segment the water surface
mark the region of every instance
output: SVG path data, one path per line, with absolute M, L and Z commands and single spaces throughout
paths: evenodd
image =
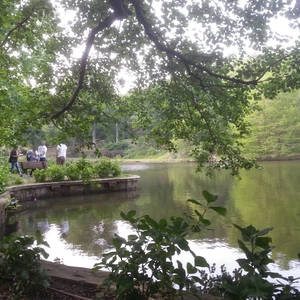
M 23 203 L 24 211 L 20 217 L 21 232 L 28 234 L 39 228 L 50 245 L 47 251 L 50 255 L 49 260 L 59 259 L 66 265 L 90 267 L 100 260 L 102 253 L 110 248 L 114 232 L 125 237 L 131 232 L 131 227 L 120 218 L 120 211 L 136 210 L 139 215 L 148 214 L 155 219 L 168 218 L 174 215 L 180 215 L 184 212 L 191 213 L 196 207 L 186 199 L 202 200 L 202 189 L 218 195 L 217 205 L 226 207 L 228 212 L 227 217 L 220 217 L 213 213 L 208 216 L 212 223 L 213 230 L 204 232 L 190 237 L 191 247 L 200 255 L 204 256 L 210 263 L 225 264 L 229 271 L 237 267 L 235 260 L 244 256 L 237 247 L 237 240 L 240 236 L 238 231 L 232 224 L 237 224 L 243 227 L 251 224 L 258 229 L 263 229 L 267 227 L 275 227 L 269 235 L 272 237 L 275 248 L 272 253 L 272 259 L 277 262 L 271 268 L 285 275 L 300 276 L 300 265 L 297 255 L 300 251 L 300 161 L 296 162 L 269 162 L 263 164 L 264 170 L 243 171 L 241 175 L 242 180 L 235 179 L 226 171 L 216 172 L 213 180 L 202 173 L 195 173 L 195 165 L 191 163 L 161 164 L 147 164 L 139 163 L 123 165 L 124 172 L 141 176 L 137 191 L 50 199 Z M 184 254 L 179 259 L 184 262 L 191 258 Z

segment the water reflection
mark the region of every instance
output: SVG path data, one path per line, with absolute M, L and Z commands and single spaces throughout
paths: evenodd
M 192 235 L 190 243 L 195 251 L 206 258 L 210 263 L 225 264 L 229 271 L 237 267 L 235 259 L 243 257 L 237 246 L 237 239 L 240 238 L 238 230 L 233 227 L 232 222 L 244 226 L 252 225 L 259 229 L 274 226 L 274 230 L 270 234 L 276 247 L 273 252 L 272 257 L 276 262 L 273 269 L 282 273 L 297 276 L 300 270 L 297 254 L 300 250 L 300 225 L 298 221 L 300 216 L 300 162 L 268 163 L 262 171 L 255 170 L 242 173 L 242 181 L 231 177 L 228 172 L 216 172 L 214 180 L 200 173 L 195 173 L 195 167 L 191 164 L 146 164 L 125 165 L 124 170 L 141 176 L 138 190 L 128 193 L 123 193 L 92 195 L 59 199 L 38 200 L 34 202 L 26 202 L 23 206 L 24 211 L 20 218 L 23 233 L 33 233 L 37 228 L 41 230 L 50 245 L 50 261 L 58 258 L 68 265 L 92 267 L 94 263 L 99 261 L 102 254 L 111 248 L 112 238 L 115 233 L 125 237 L 132 231 L 129 225 L 121 220 L 120 211 L 136 210 L 138 215 L 149 214 L 155 219 L 168 218 L 174 215 L 180 215 L 184 212 L 191 213 L 196 208 L 194 204 L 188 203 L 187 199 L 203 200 L 201 192 L 205 189 L 219 196 L 217 205 L 227 207 L 228 213 L 227 218 L 219 217 L 212 213 L 208 217 L 212 222 L 214 230 Z M 180 261 L 188 260 L 189 256 L 181 256 Z

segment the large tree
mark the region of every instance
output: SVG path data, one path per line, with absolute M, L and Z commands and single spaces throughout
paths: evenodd
M 65 136 L 77 136 L 84 141 L 93 123 L 106 124 L 116 123 L 129 116 L 139 128 L 151 128 L 150 134 L 158 143 L 174 149 L 173 141 L 178 138 L 186 139 L 195 145 L 195 156 L 199 158 L 199 166 L 207 160 L 211 151 L 217 151 L 222 158 L 222 164 L 230 165 L 235 173 L 239 167 L 250 167 L 251 163 L 243 158 L 240 153 L 238 139 L 249 131 L 243 117 L 253 109 L 249 100 L 263 95 L 271 98 L 281 91 L 287 92 L 300 87 L 299 29 L 300 5 L 297 0 L 272 0 L 258 1 L 218 0 L 214 1 L 200 0 L 156 0 L 93 0 L 89 1 L 75 0 L 26 0 L 3 0 L 0 5 L 1 26 L 0 37 L 1 123 L 2 130 L 0 136 L 0 143 L 7 143 L 13 136 L 19 141 L 28 127 L 39 127 L 52 121 Z M 128 74 L 132 74 L 133 88 L 128 97 L 120 97 L 116 89 L 119 83 L 126 83 Z M 272 27 L 275 21 L 288 24 L 290 29 L 285 36 L 279 35 Z M 119 78 L 122 70 L 128 73 L 124 78 Z M 81 59 L 75 57 L 82 50 Z

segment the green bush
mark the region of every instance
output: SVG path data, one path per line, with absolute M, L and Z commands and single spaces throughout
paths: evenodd
M 211 194 L 206 191 L 202 191 L 206 201 L 206 206 L 194 200 L 188 200 L 204 210 L 201 214 L 196 208 L 194 216 L 190 216 L 186 218 L 180 217 L 171 217 L 170 221 L 163 219 L 157 222 L 148 215 L 140 217 L 136 217 L 136 211 L 131 211 L 126 214 L 122 212 L 121 217 L 130 224 L 136 230 L 136 234 L 129 235 L 126 240 L 116 234 L 113 243 L 115 249 L 103 255 L 103 259 L 99 264 L 95 264 L 95 269 L 104 268 L 108 269 L 109 273 L 109 277 L 106 281 L 107 287 L 116 286 L 115 292 L 118 299 L 148 299 L 161 293 L 162 298 L 173 299 L 183 293 L 183 291 L 188 292 L 202 281 L 195 274 L 200 270 L 197 268 L 208 268 L 209 266 L 204 257 L 198 256 L 190 249 L 187 238 L 188 234 L 192 232 L 199 232 L 203 229 L 207 229 L 211 222 L 204 217 L 208 210 L 213 210 L 221 215 L 225 215 L 226 209 L 221 207 L 210 205 L 217 200 L 217 196 Z M 191 254 L 194 259 L 194 265 L 188 262 L 185 267 L 179 260 L 176 265 L 173 259 L 175 254 L 180 254 L 182 250 Z M 179 291 L 174 288 L 175 284 L 179 286 Z
M 119 176 L 121 174 L 121 170 L 120 163 L 117 161 L 113 161 L 109 159 L 104 158 L 100 160 L 99 163 L 94 166 L 94 173 L 97 177 L 102 178 L 107 178 Z
M 49 287 L 49 277 L 41 266 L 40 261 L 42 257 L 46 258 L 49 256 L 44 249 L 38 246 L 39 245 L 49 246 L 42 238 L 41 234 L 38 230 L 35 237 L 23 236 L 19 237 L 15 235 L 12 235 L 4 238 L 2 242 L 0 242 L 0 252 L 3 253 L 3 263 L 0 264 L 0 273 L 1 277 L 6 277 L 13 278 L 13 289 L 16 295 L 15 299 L 19 299 L 19 296 L 26 295 L 36 295 L 41 291 Z
M 4 192 L 5 188 L 8 186 L 10 173 L 9 174 L 8 158 L 6 157 L 2 157 L 4 158 L 0 158 L 0 193 Z
M 90 162 L 86 161 L 85 159 L 81 159 L 76 163 L 76 167 L 78 171 L 79 175 L 79 178 L 85 183 L 87 183 L 93 178 L 94 174 L 94 169 Z
M 116 143 L 110 142 L 105 145 L 105 149 L 109 151 L 118 150 L 124 150 L 128 149 L 129 146 L 127 142 L 123 142 L 121 141 Z
M 50 181 L 57 181 L 55 182 L 63 181 L 65 177 L 65 167 L 63 167 L 56 165 L 52 165 L 46 169 L 46 174 Z
M 41 183 L 46 182 L 47 177 L 46 170 L 46 169 L 38 169 L 33 172 L 33 177 L 34 177 L 36 182 Z
M 76 164 L 67 164 L 67 166 L 63 166 L 51 165 L 47 169 L 37 170 L 33 173 L 36 182 L 57 181 L 64 181 L 66 176 L 70 180 L 81 180 L 85 183 L 89 183 L 93 178 L 107 178 L 119 176 L 121 173 L 121 169 L 119 161 L 105 158 L 100 160 L 100 162 L 94 166 L 91 163 L 84 159 L 79 160 Z
M 20 177 L 14 177 L 12 183 L 15 185 L 20 185 L 24 183 L 24 180 Z
M 80 173 L 76 164 L 69 164 L 66 168 L 65 173 L 68 178 L 68 179 L 73 180 L 79 180 L 81 177 Z

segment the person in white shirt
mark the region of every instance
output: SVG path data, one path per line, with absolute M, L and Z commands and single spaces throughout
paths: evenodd
M 67 147 L 66 145 L 61 143 L 57 146 L 56 155 L 56 164 L 59 165 L 64 165 L 66 160 Z
M 42 161 L 46 161 L 47 148 L 45 144 L 47 143 L 44 141 L 42 141 L 42 145 L 38 147 L 39 160 Z

